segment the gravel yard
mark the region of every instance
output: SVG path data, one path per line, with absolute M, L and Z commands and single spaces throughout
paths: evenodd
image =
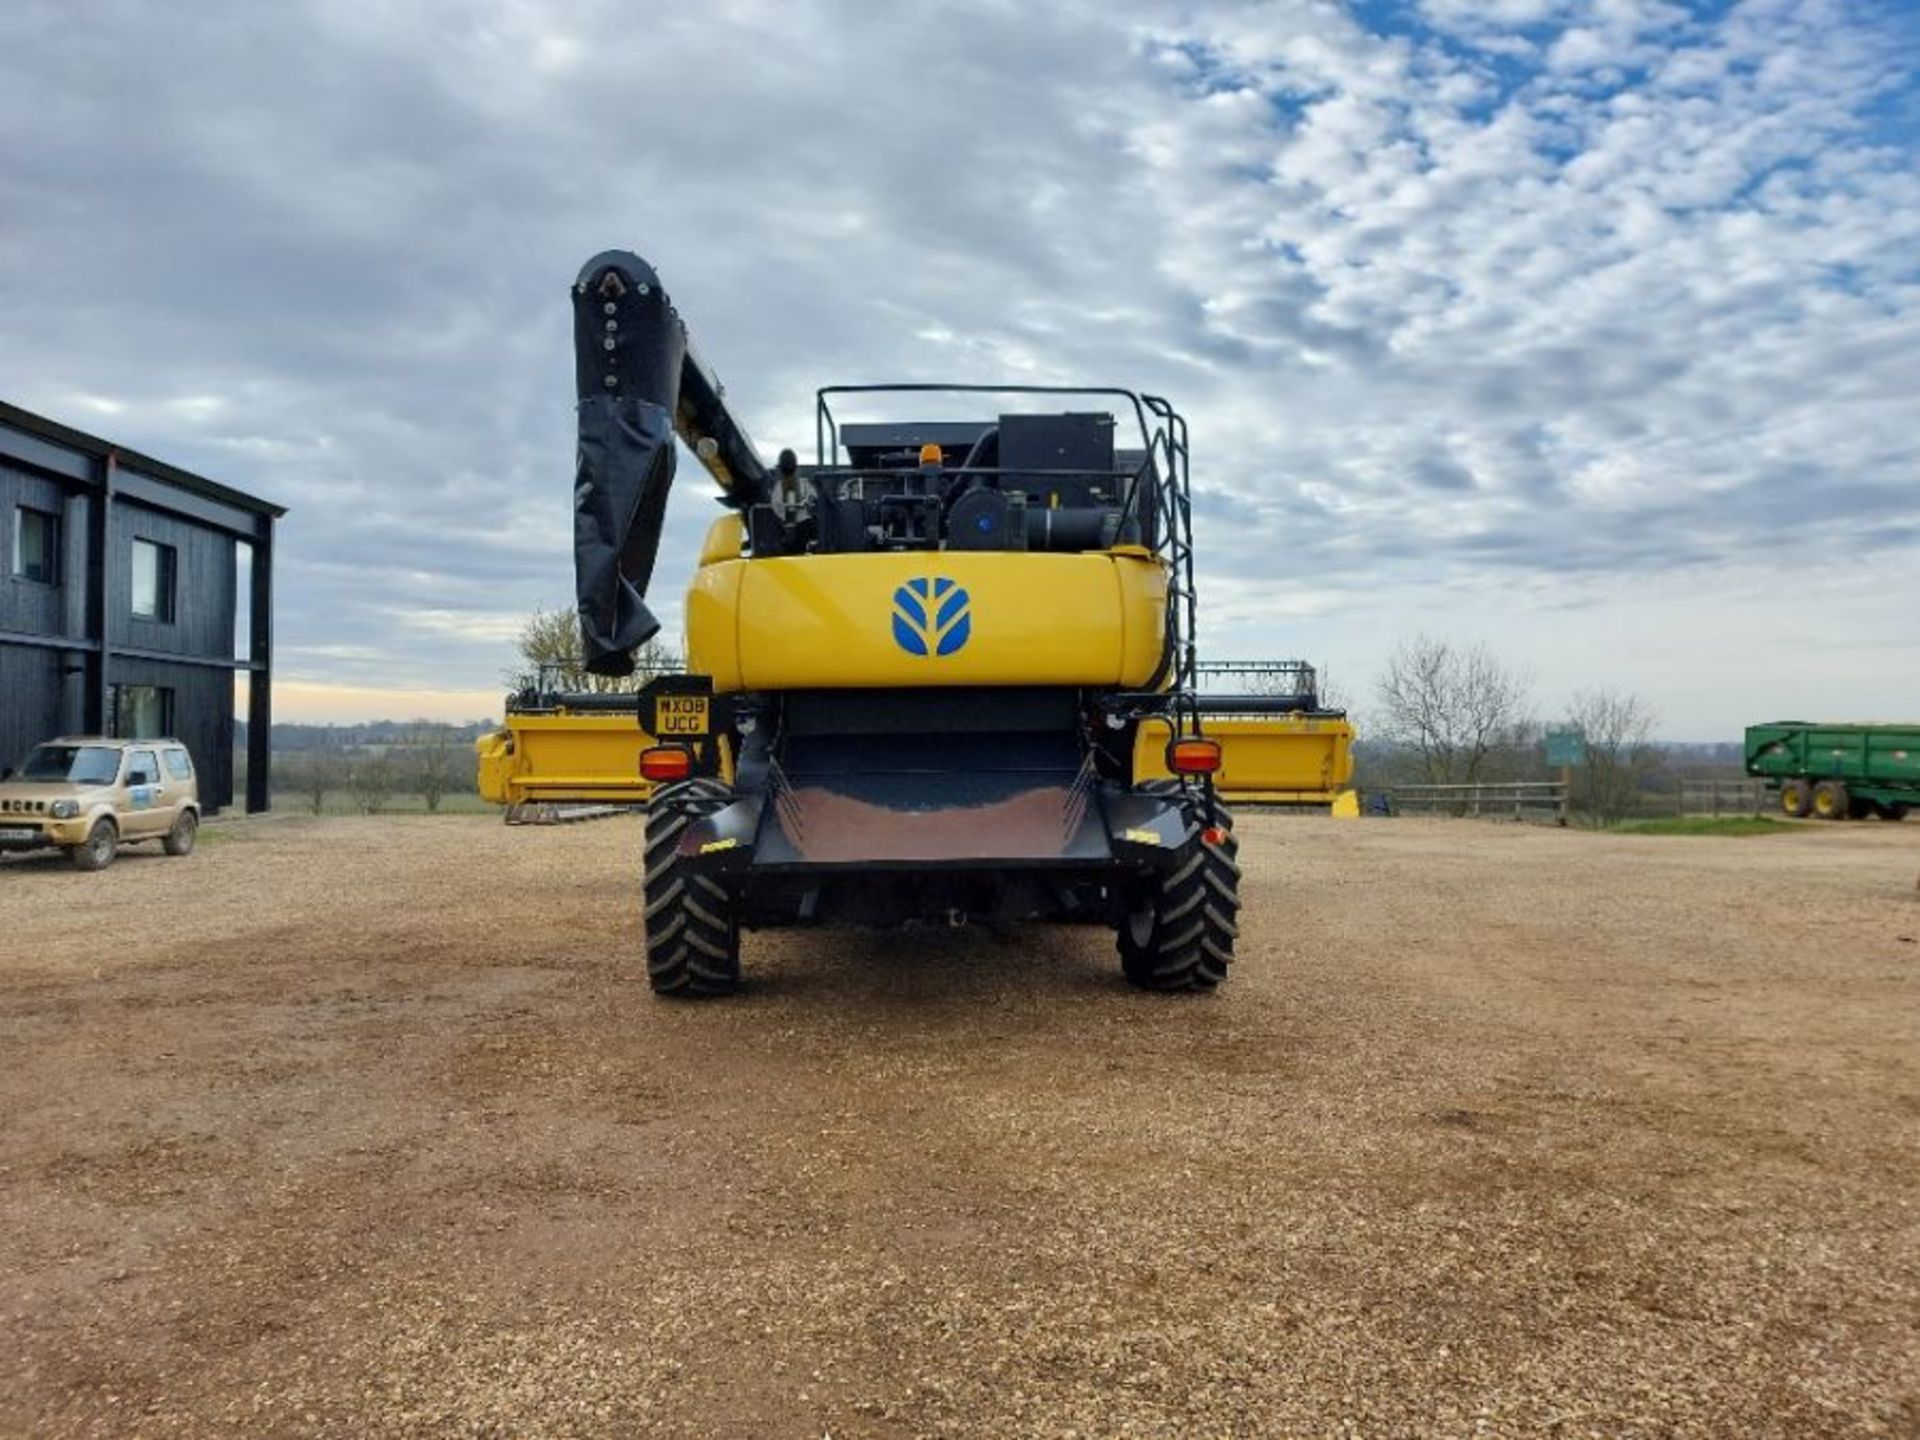
M 1623 838 L 1476 822 L 1324 820 L 1245 816 L 1246 911 L 1236 975 L 1215 998 L 1156 998 L 1126 989 L 1104 932 L 749 935 L 747 994 L 715 1005 L 663 1005 L 648 994 L 637 962 L 636 820 L 514 831 L 484 818 L 276 819 L 218 824 L 190 860 L 131 852 L 100 876 L 38 858 L 0 867 L 0 1435 L 929 1436 L 1908 1436 L 1920 1426 L 1920 824 L 1815 826 L 1753 839 Z

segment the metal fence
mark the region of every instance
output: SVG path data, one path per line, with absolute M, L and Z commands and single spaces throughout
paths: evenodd
M 1566 823 L 1577 800 L 1559 780 L 1438 784 L 1408 784 L 1366 789 L 1370 804 L 1389 813 L 1549 820 Z M 1675 778 L 1640 792 L 1626 814 L 1637 817 L 1692 816 L 1731 817 L 1770 814 L 1775 806 L 1763 780 L 1748 778 Z
M 1681 816 L 1745 816 L 1771 813 L 1773 806 L 1764 781 L 1746 777 L 1711 779 L 1680 778 L 1676 781 L 1673 792 L 1674 814 Z

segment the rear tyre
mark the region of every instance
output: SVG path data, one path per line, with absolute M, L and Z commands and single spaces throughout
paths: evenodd
M 647 805 L 644 872 L 645 944 L 649 983 L 657 994 L 698 999 L 731 993 L 739 982 L 739 930 L 733 899 L 719 880 L 695 873 L 677 853 L 681 836 L 690 824 L 727 806 L 733 798 L 729 788 L 711 779 L 697 778 L 658 787 Z
M 1818 783 L 1813 789 L 1812 812 L 1817 818 L 1825 820 L 1844 820 L 1850 817 L 1851 801 L 1847 788 L 1843 782 L 1836 780 L 1826 780 Z
M 1905 820 L 1910 812 L 1910 806 L 1905 803 L 1894 803 L 1880 807 L 1879 814 L 1881 819 L 1892 822 L 1899 822 Z
M 192 810 L 182 810 L 163 840 L 164 851 L 171 856 L 185 856 L 193 851 L 197 837 L 198 822 L 197 815 Z
M 117 854 L 118 832 L 114 822 L 103 818 L 95 823 L 84 841 L 67 852 L 75 868 L 85 871 L 99 871 L 111 864 Z
M 1812 804 L 1812 784 L 1807 780 L 1795 778 L 1782 781 L 1779 794 L 1782 812 L 1793 818 L 1806 818 L 1810 812 Z
M 1162 992 L 1210 992 L 1227 977 L 1237 933 L 1239 867 L 1236 860 L 1237 842 L 1222 808 L 1221 825 L 1228 831 L 1222 844 L 1210 844 L 1203 836 L 1192 843 L 1173 867 L 1141 883 L 1128 898 L 1118 931 L 1118 945 L 1124 976 L 1139 988 Z

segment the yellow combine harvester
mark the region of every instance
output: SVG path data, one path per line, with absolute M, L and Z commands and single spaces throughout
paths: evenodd
M 573 497 L 576 585 L 585 669 L 624 676 L 659 625 L 647 604 L 680 442 L 708 470 L 726 508 L 703 543 L 685 603 L 687 674 L 656 677 L 638 693 L 633 724 L 657 740 L 636 758 L 648 794 L 643 884 L 647 977 L 663 995 L 718 995 L 738 985 L 742 930 L 799 925 L 1075 921 L 1111 927 L 1125 978 L 1154 991 L 1211 991 L 1233 960 L 1239 877 L 1231 820 L 1213 785 L 1221 747 L 1205 735 L 1194 682 L 1196 612 L 1186 423 L 1165 400 L 1114 387 L 843 385 L 816 392 L 814 463 L 786 449 L 768 466 L 697 354 L 654 269 L 627 251 L 592 259 L 573 285 L 578 441 Z

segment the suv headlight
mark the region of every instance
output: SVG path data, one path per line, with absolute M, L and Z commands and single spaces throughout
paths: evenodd
M 53 802 L 50 808 L 50 813 L 55 820 L 66 820 L 74 818 L 79 812 L 79 807 L 77 801 L 70 799 L 61 799 Z

